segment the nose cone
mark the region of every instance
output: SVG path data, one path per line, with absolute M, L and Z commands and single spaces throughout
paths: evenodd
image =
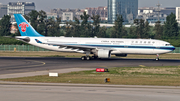
M 176 49 L 173 45 L 173 50 L 175 50 Z
M 172 45 L 172 51 L 176 50 L 175 49 L 174 45 L 173 47 Z

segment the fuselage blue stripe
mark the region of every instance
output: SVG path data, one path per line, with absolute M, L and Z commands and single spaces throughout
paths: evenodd
M 98 47 L 102 47 L 115 48 L 127 48 L 140 49 L 154 49 L 167 50 L 173 50 L 171 51 L 175 50 L 175 47 L 171 46 L 137 46 L 123 45 L 99 45 L 85 44 L 66 44 L 69 45 L 74 45 L 85 46 Z

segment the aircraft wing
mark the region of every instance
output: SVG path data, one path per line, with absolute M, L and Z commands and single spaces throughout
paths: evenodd
M 100 50 L 101 49 L 113 51 L 115 49 L 105 47 L 95 46 L 97 45 L 92 46 L 80 45 L 73 45 L 58 43 L 46 42 L 42 42 L 36 39 L 37 44 L 38 43 L 51 45 L 55 46 L 59 46 L 59 48 L 63 48 L 67 49 L 78 50 L 88 51 L 95 50 Z
M 51 44 L 47 43 L 50 45 L 55 45 L 60 47 L 61 48 L 70 49 L 74 50 L 72 49 L 76 50 L 75 49 L 86 51 L 90 51 L 91 50 L 96 49 L 96 47 L 86 46 L 79 45 L 75 45 L 61 44 L 57 44 L 49 43 Z
M 113 49 L 111 48 L 104 47 L 92 46 L 78 45 L 73 45 L 63 44 L 49 43 L 42 43 L 45 44 L 51 45 L 58 46 L 61 48 L 69 49 L 76 50 L 76 49 L 86 51 L 97 50 L 101 49 L 113 51 Z

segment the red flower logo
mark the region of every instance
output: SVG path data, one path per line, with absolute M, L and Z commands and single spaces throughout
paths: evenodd
M 23 21 L 20 25 L 19 23 L 19 27 L 21 27 L 21 31 L 24 32 L 26 31 L 26 27 L 29 27 L 29 25 L 24 22 Z

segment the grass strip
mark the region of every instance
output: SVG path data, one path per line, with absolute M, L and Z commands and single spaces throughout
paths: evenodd
M 103 73 L 98 73 L 94 70 L 77 72 L 73 72 L 69 73 L 59 74 L 59 77 L 50 77 L 47 75 L 43 76 L 27 77 L 21 78 L 7 79 L 3 79 L 3 81 L 7 81 L 24 82 L 33 82 L 52 83 L 72 83 L 91 84 L 106 84 L 125 85 L 148 85 L 167 86 L 180 86 L 180 67 L 174 66 L 169 66 L 165 67 L 123 67 L 117 68 L 119 67 L 111 68 L 110 67 L 109 72 Z M 105 77 L 106 78 L 110 78 L 111 82 L 107 83 L 104 82 Z

